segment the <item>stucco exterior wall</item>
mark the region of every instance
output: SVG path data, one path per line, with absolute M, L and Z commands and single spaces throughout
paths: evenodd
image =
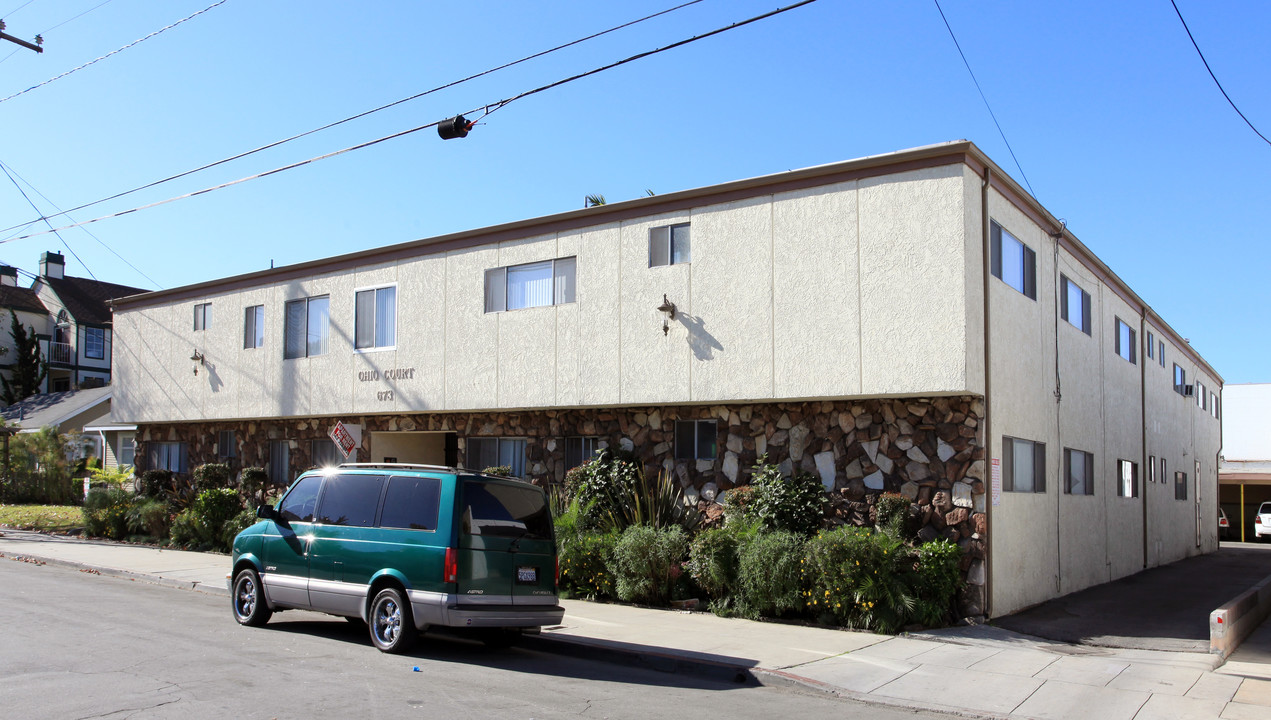
M 881 395 L 958 394 L 975 385 L 968 373 L 968 320 L 979 312 L 967 307 L 963 165 L 949 165 L 659 214 L 567 232 L 541 234 L 201 297 L 168 304 L 124 306 L 116 313 L 114 344 L 120 388 L 115 418 L 129 422 L 148 422 L 628 404 L 732 402 Z M 576 299 L 573 303 L 493 313 L 484 312 L 484 274 L 486 269 L 577 256 Z M 283 360 L 284 304 L 292 299 L 329 296 L 329 350 L 321 356 Z M 355 291 L 389 285 L 397 286 L 396 347 L 371 351 L 353 350 Z M 649 268 L 650 227 L 691 222 L 691 263 Z M 264 347 L 243 349 L 243 311 L 251 305 L 264 305 Z M 212 304 L 212 322 L 206 330 L 193 331 L 193 306 L 206 301 Z M 657 309 L 665 295 L 678 309 L 666 335 Z M 394 369 L 412 370 L 406 377 L 383 380 Z M 202 366 L 189 359 L 194 349 L 207 356 Z

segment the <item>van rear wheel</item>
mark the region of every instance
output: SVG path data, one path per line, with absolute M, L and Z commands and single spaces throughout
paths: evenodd
M 417 636 L 417 632 L 410 607 L 400 590 L 391 587 L 381 590 L 375 597 L 371 607 L 369 629 L 373 644 L 381 651 L 395 654 L 404 652 L 412 646 Z

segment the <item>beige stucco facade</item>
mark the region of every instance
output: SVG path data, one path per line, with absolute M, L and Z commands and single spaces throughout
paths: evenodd
M 652 431 L 659 459 L 670 451 L 651 408 L 678 406 L 726 424 L 718 459 L 695 465 L 722 483 L 736 481 L 738 458 L 759 455 L 798 421 L 745 436 L 751 412 L 786 419 L 785 403 L 807 414 L 816 445 L 790 444 L 786 461 L 821 473 L 829 489 L 903 487 L 920 503 L 941 488 L 955 497 L 959 541 L 988 551 L 967 569 L 969 581 L 987 588 L 987 613 L 997 615 L 1215 547 L 1217 420 L 1173 389 L 1172 363 L 1217 392 L 1218 375 L 1098 259 L 970 143 L 960 142 L 583 210 L 146 295 L 118 302 L 115 319 L 115 419 L 176 438 L 175 425 L 303 419 L 427 416 L 430 434 L 392 436 L 396 419 L 367 433 L 371 459 L 434 456 L 445 430 L 466 437 L 487 436 L 527 413 L 550 425 L 556 412 L 577 411 L 606 423 L 605 409 L 633 409 L 627 443 Z M 487 269 L 576 257 L 574 301 L 506 312 L 485 312 L 484 280 Z M 876 434 L 842 444 L 842 434 L 914 430 L 914 422 L 893 417 L 926 410 L 952 397 L 971 412 L 948 413 L 941 431 L 965 432 L 956 457 L 942 436 L 932 467 L 950 477 L 927 480 L 928 466 L 885 458 Z M 329 297 L 329 350 L 314 357 L 283 360 L 284 303 L 317 295 Z M 987 466 L 1000 459 L 1004 435 L 1046 445 L 1046 492 L 995 492 Z M 363 352 L 353 348 L 356 291 L 396 287 L 395 346 Z M 989 273 L 989 223 L 1005 228 L 1036 254 L 1036 300 L 1024 295 Z M 691 227 L 691 262 L 650 268 L 650 229 L 686 223 Z M 1058 318 L 1061 273 L 1090 294 L 1091 333 Z M 1093 455 L 1093 493 L 1064 492 L 1064 448 Z M 264 305 L 264 345 L 244 349 L 244 311 Z M 1117 318 L 1136 329 L 1138 348 L 1134 364 L 1114 350 Z M 1138 496 L 1117 496 L 1119 460 L 1138 468 Z M 211 302 L 214 321 L 207 330 L 192 330 L 193 306 Z M 1146 356 L 1147 331 L 1166 343 L 1167 368 Z M 1165 458 L 1171 482 L 1149 482 L 1148 458 Z M 1174 500 L 1174 471 L 1188 473 L 1188 500 Z M 666 334 L 659 308 L 664 297 L 677 307 Z M 863 416 L 859 400 L 899 402 Z M 557 452 L 555 439 L 529 452 Z

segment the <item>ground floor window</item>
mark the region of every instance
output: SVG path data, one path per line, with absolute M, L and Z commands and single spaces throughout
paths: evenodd
M 327 438 L 311 440 L 311 458 L 312 464 L 316 467 L 330 467 L 337 466 L 343 462 L 343 458 L 339 450 L 333 441 Z
M 179 442 L 158 442 L 148 444 L 148 459 L 150 469 L 159 469 L 179 473 L 187 472 L 187 452 L 185 443 Z
M 237 457 L 237 448 L 236 435 L 233 430 L 224 430 L 219 432 L 217 450 L 218 458 L 223 460 Z
M 696 421 L 677 421 L 675 432 L 675 459 L 703 459 L 712 460 L 716 458 L 718 453 L 717 440 L 717 425 L 715 420 L 700 420 Z
M 591 459 L 599 448 L 598 443 L 598 438 L 590 437 L 571 437 L 565 439 L 565 464 L 566 470 L 575 468 Z
M 525 477 L 526 438 L 467 438 L 466 464 L 469 469 L 480 470 L 491 467 L 502 466 L 510 467 L 510 475 L 514 477 Z
M 268 470 L 271 483 L 277 486 L 285 486 L 290 484 L 290 453 L 289 440 L 272 440 L 269 447 L 269 466 Z
M 1123 497 L 1139 497 L 1138 481 L 1137 472 L 1138 474 L 1137 464 L 1127 460 L 1118 460 L 1118 496 Z
M 119 435 L 119 449 L 117 457 L 117 463 L 121 466 L 130 466 L 135 464 L 135 450 L 136 444 L 135 435 L 130 433 Z
M 1042 493 L 1046 492 L 1046 471 L 1045 444 L 1003 435 L 1002 458 L 1002 487 L 1005 492 L 1031 492 Z

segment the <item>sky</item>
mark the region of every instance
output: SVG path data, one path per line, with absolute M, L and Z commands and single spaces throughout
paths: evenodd
M 960 139 L 971 140 L 1033 194 L 1231 383 L 1271 382 L 1271 287 L 1267 248 L 1271 186 L 1271 147 L 1241 120 L 1211 79 L 1168 0 L 1082 0 L 1036 3 L 941 0 L 941 6 L 1010 145 L 1004 142 L 932 0 L 884 2 L 824 0 L 513 102 L 492 113 L 464 139 L 441 141 L 432 127 L 263 178 L 54 234 L 20 237 L 47 227 L 30 221 L 205 165 L 663 10 L 685 0 L 435 3 L 226 0 L 184 23 L 50 83 L 0 102 L 0 160 L 39 209 L 38 214 L 9 179 L 0 175 L 0 228 L 0 261 L 34 273 L 44 250 L 63 252 L 69 273 L 148 289 L 169 288 L 335 255 L 581 208 L 588 193 L 619 201 Z M 702 0 L 688 7 L 202 172 L 71 213 L 79 222 L 175 197 L 425 125 L 609 63 L 774 10 L 782 0 Z M 7 33 L 28 40 L 43 33 L 44 54 L 0 42 L 0 99 L 29 89 L 208 7 L 216 0 L 0 0 Z M 1175 0 L 1215 74 L 1246 117 L 1271 138 L 1271 2 Z

